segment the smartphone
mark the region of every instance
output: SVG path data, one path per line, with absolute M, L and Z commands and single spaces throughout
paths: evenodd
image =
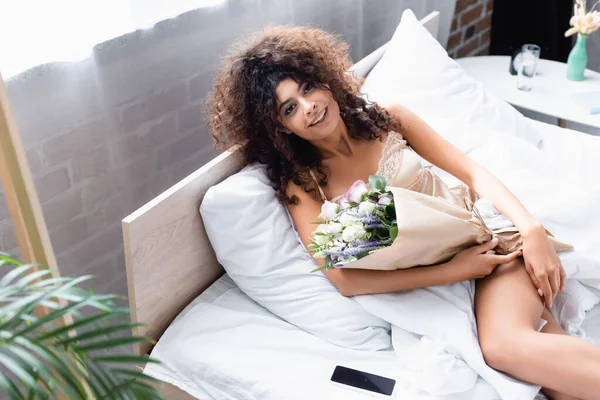
M 337 365 L 331 377 L 331 381 L 336 383 L 371 392 L 375 394 L 386 396 L 392 396 L 396 382 L 395 380 L 385 377 Z

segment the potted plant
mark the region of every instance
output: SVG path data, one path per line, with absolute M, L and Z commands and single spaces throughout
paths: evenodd
M 129 309 L 117 307 L 113 300 L 118 296 L 96 294 L 91 290 L 86 290 L 77 286 L 91 278 L 91 276 L 54 278 L 50 270 L 36 265 L 24 265 L 0 251 L 0 392 L 12 399 L 162 399 L 155 380 L 132 368 L 137 363 L 156 362 L 151 359 L 126 354 L 108 352 L 120 346 L 150 340 L 143 337 L 131 336 L 131 329 L 139 325 L 128 322 Z M 61 322 L 66 314 L 71 316 L 67 324 Z M 45 308 L 49 312 L 39 314 L 40 307 Z

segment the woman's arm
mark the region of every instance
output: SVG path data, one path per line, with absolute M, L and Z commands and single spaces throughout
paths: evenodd
M 397 116 L 403 123 L 402 134 L 409 144 L 420 156 L 459 179 L 473 189 L 481 196 L 489 200 L 495 207 L 512 221 L 520 232 L 524 241 L 523 252 L 529 274 L 538 288 L 542 289 L 548 308 L 559 289 L 564 288 L 564 273 L 558 257 L 547 237 L 543 226 L 526 209 L 522 204 L 505 185 L 485 168 L 470 158 L 438 134 L 434 130 L 415 114 L 403 106 L 396 104 L 386 107 L 387 111 Z
M 434 266 L 395 270 L 379 270 L 361 269 L 361 266 L 388 263 L 395 258 L 385 256 L 387 251 L 395 251 L 392 247 L 377 251 L 353 263 L 353 268 L 339 268 L 322 271 L 343 296 L 352 296 L 366 294 L 394 292 L 417 288 L 450 284 L 456 282 L 476 278 L 481 278 L 490 274 L 498 264 L 510 262 L 520 254 L 516 253 L 506 256 L 487 254 L 498 243 L 490 242 L 463 251 L 457 255 L 449 262 Z M 321 210 L 321 203 L 313 198 L 303 190 L 291 182 L 286 190 L 289 197 L 296 195 L 299 199 L 299 204 L 288 207 L 298 233 L 306 248 L 310 242 L 309 238 L 316 226 L 309 222 L 317 221 Z M 314 259 L 318 266 L 324 266 L 325 259 Z
M 503 183 L 486 169 L 466 155 L 436 132 L 414 113 L 402 106 L 394 104 L 385 108 L 400 118 L 403 125 L 402 134 L 413 149 L 422 157 L 436 166 L 451 174 L 472 188 L 481 196 L 489 200 L 497 209 L 510 218 L 522 234 L 543 229 L 540 223 L 531 215 L 514 195 L 505 187 Z

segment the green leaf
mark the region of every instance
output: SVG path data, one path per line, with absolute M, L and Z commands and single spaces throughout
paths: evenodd
M 42 270 L 34 272 L 28 274 L 17 282 L 17 285 L 21 286 L 25 286 L 30 283 L 47 275 L 52 275 L 52 271 L 48 269 L 42 269 Z
M 22 348 L 13 343 L 4 344 L 2 350 L 10 355 L 14 358 L 21 360 L 22 365 L 26 365 L 29 370 L 38 372 L 37 373 L 36 381 L 39 378 L 51 378 L 51 374 L 46 373 L 49 372 L 42 363 L 28 352 Z
M 47 332 L 42 335 L 35 338 L 36 341 L 43 341 L 47 339 L 54 339 L 61 335 L 78 328 L 89 325 L 95 322 L 103 319 L 107 319 L 111 316 L 121 313 L 121 310 L 128 310 L 126 309 L 120 309 L 118 310 L 113 310 L 109 313 L 99 313 L 90 317 L 75 321 L 75 322 L 69 325 L 58 328 L 52 331 Z
M 60 377 L 71 389 L 66 388 L 61 382 L 57 382 L 58 386 L 67 394 L 72 391 L 77 396 L 84 399 L 86 395 L 85 390 L 73 370 L 78 368 L 71 357 L 66 356 L 67 364 L 50 349 L 48 349 L 30 341 L 24 337 L 15 337 L 14 342 L 26 348 L 35 353 L 53 367 Z
M 369 176 L 369 185 L 372 190 L 380 191 L 385 190 L 387 184 L 386 180 L 382 177 L 377 175 L 373 175 Z
M 31 373 L 31 369 L 20 360 L 13 357 L 5 352 L 0 350 L 0 364 L 2 364 L 19 379 L 26 389 L 31 390 L 35 390 L 37 394 L 43 395 L 44 393 L 42 389 L 38 385 L 37 381 L 32 377 Z
M 392 220 L 396 218 L 395 207 L 395 205 L 394 204 L 390 204 L 386 206 L 384 211 L 385 217 Z
M 139 337 L 110 337 L 116 334 L 126 333 L 142 324 L 129 322 L 125 317 L 130 310 L 117 307 L 114 301 L 116 295 L 95 295 L 92 291 L 75 286 L 92 277 L 86 276 L 75 278 L 54 278 L 48 268 L 31 265 L 23 265 L 5 256 L 0 254 L 0 263 L 9 267 L 0 282 L 0 368 L 8 370 L 9 375 L 0 375 L 0 392 L 15 400 L 56 398 L 59 393 L 69 400 L 78 400 L 87 398 L 129 400 L 162 398 L 160 392 L 153 387 L 155 380 L 138 372 L 125 369 L 130 364 L 159 362 L 152 359 L 130 355 L 118 355 L 94 354 L 97 351 L 137 342 L 155 342 L 147 338 Z M 57 326 L 58 319 L 68 313 L 76 319 L 70 326 Z M 52 309 L 49 313 L 38 318 L 34 311 L 40 304 Z M 85 307 L 96 308 L 100 312 L 91 316 L 84 316 L 80 310 Z M 81 345 L 82 341 L 99 340 L 93 343 Z M 120 364 L 121 368 L 112 368 L 115 363 Z M 79 333 L 74 330 L 84 328 Z M 76 332 L 73 337 L 69 336 L 72 332 Z M 122 321 L 116 322 L 114 317 Z
M 111 355 L 105 356 L 92 357 L 95 362 L 126 363 L 136 364 L 138 363 L 142 364 L 153 363 L 160 364 L 160 361 L 146 357 L 129 355 Z
M 119 387 L 119 383 L 114 381 L 113 379 L 107 372 L 100 368 L 94 363 L 87 362 L 85 365 L 90 377 L 94 383 L 92 387 L 95 393 L 96 397 L 101 398 L 107 397 L 107 394 L 111 392 L 115 393 L 115 388 Z M 122 397 L 118 397 L 119 391 L 117 391 L 111 399 L 118 399 Z M 127 396 L 123 396 L 124 399 L 128 398 Z M 97 387 L 100 386 L 101 388 Z
M 6 253 L 2 252 L 1 254 L 0 252 L 0 265 L 7 264 L 18 266 L 22 265 L 21 263 L 11 257 Z
M 18 321 L 22 314 L 28 314 L 32 312 L 41 301 L 54 297 L 61 298 L 61 294 L 72 286 L 73 286 L 90 278 L 87 276 L 83 276 L 78 278 L 73 278 L 63 286 L 57 287 L 41 293 L 31 296 L 16 302 L 18 310 L 10 319 L 0 326 L 0 329 L 5 329 L 5 326 L 10 325 Z M 14 309 L 15 304 L 12 305 Z
M 19 300 L 14 302 L 5 308 L 12 309 L 18 309 L 10 319 L 0 326 L 0 329 L 4 329 L 4 325 L 9 325 L 20 319 L 21 315 L 31 313 L 41 301 L 46 300 L 53 297 L 62 298 L 61 295 L 69 289 L 70 287 L 75 285 L 88 279 L 87 275 L 77 278 L 71 278 L 69 282 L 66 283 L 62 286 L 50 288 L 49 290 L 27 296 Z
M 157 379 L 138 371 L 119 368 L 115 368 L 111 370 L 113 372 L 123 376 L 127 376 L 131 378 L 145 380 L 152 383 L 157 383 L 161 381 Z
M 16 335 L 25 335 L 43 325 L 51 321 L 55 320 L 68 313 L 73 309 L 77 309 L 90 304 L 96 302 L 98 296 L 88 294 L 89 297 L 81 301 L 75 302 L 68 305 L 62 308 L 49 313 L 45 316 L 21 331 L 16 333 Z
M 57 302 L 49 300 L 45 300 L 39 303 L 41 304 L 41 305 L 48 308 L 55 310 L 61 308 L 63 305 Z
M 125 337 L 121 338 L 115 338 L 97 342 L 81 346 L 76 346 L 76 350 L 86 352 L 94 350 L 104 350 L 110 348 L 128 344 L 144 342 L 151 343 L 155 342 L 151 339 L 143 337 Z
M 141 323 L 127 323 L 125 324 L 111 325 L 104 327 L 95 329 L 84 333 L 78 334 L 72 337 L 57 341 L 57 345 L 63 345 L 98 337 L 99 336 L 105 336 L 114 333 L 124 332 L 125 331 L 129 333 L 136 327 L 145 326 Z
M 57 284 L 61 284 L 69 281 L 73 279 L 69 277 L 55 277 L 53 278 L 48 278 L 38 282 L 31 284 L 28 289 L 32 291 L 43 288 L 53 285 L 60 286 Z
M 328 257 L 327 255 L 325 264 L 322 266 L 312 270 L 311 273 L 323 270 L 325 270 L 333 268 L 333 264 L 329 255 Z
M 142 398 L 150 400 L 162 399 L 162 395 L 156 388 L 147 386 L 140 386 L 139 382 L 132 381 L 132 392 L 135 398 L 138 399 Z
M 392 241 L 395 240 L 398 235 L 398 228 L 399 227 L 395 226 L 391 228 L 390 229 L 390 238 Z
M 0 389 L 2 389 L 4 393 L 9 394 L 11 399 L 18 400 L 23 400 L 24 398 L 22 394 L 13 382 L 5 377 L 3 374 L 0 374 Z
M 160 399 L 163 397 L 156 388 L 150 385 L 145 382 L 141 382 L 137 380 L 129 380 L 123 385 L 126 385 L 129 392 L 133 394 L 135 399 L 139 399 L 142 398 L 146 400 Z
M 35 268 L 35 265 L 29 265 L 23 265 L 16 268 L 7 273 L 0 281 L 0 287 L 4 287 L 9 285 L 14 279 L 20 276 L 25 274 L 29 269 L 31 269 Z
M 377 228 L 375 231 L 376 236 L 381 239 L 385 239 L 389 238 L 389 229 L 385 228 Z

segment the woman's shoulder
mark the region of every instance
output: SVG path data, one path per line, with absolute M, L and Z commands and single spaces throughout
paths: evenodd
M 295 197 L 298 199 L 297 204 L 305 202 L 313 203 L 312 202 L 320 204 L 321 203 L 321 199 L 319 195 L 319 188 L 316 182 L 312 180 L 305 184 L 297 184 L 294 179 L 290 179 L 287 184 L 285 191 L 286 196 L 291 199 Z
M 408 114 L 411 113 L 410 109 L 402 104 L 397 102 L 387 102 L 389 103 L 384 103 L 379 105 L 389 113 L 399 118 L 402 118 Z
M 294 179 L 290 179 L 287 184 L 285 191 L 285 193 L 288 197 L 299 196 L 303 195 L 304 191 L 301 186 L 295 183 Z

